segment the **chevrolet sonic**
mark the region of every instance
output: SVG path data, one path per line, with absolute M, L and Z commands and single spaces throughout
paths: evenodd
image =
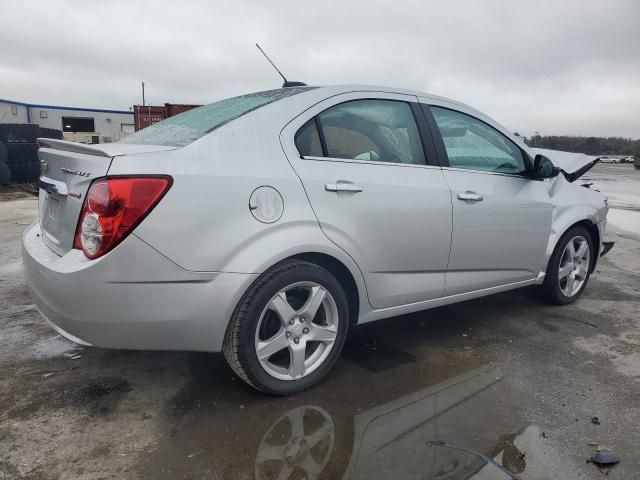
M 293 87 L 249 94 L 212 103 L 152 125 L 114 144 L 89 145 L 39 138 L 41 168 L 38 220 L 23 235 L 23 255 L 26 278 L 34 303 L 56 331 L 79 344 L 113 348 L 223 352 L 236 374 L 255 388 L 271 394 L 287 395 L 315 385 L 328 371 L 339 356 L 350 326 L 532 285 L 554 304 L 568 304 L 580 297 L 601 254 L 609 248 L 602 242 L 608 208 L 605 195 L 574 182 L 599 160 L 585 155 L 532 149 L 491 118 L 462 103 L 427 94 L 390 88 L 359 86 Z

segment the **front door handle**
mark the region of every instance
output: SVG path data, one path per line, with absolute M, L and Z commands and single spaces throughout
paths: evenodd
M 462 192 L 458 193 L 457 198 L 464 201 L 478 202 L 483 200 L 483 196 L 475 192 L 471 191 L 464 191 L 466 192 Z
M 342 182 L 339 181 L 335 184 L 325 184 L 325 191 L 336 192 L 346 192 L 356 193 L 364 191 L 362 187 L 352 183 Z

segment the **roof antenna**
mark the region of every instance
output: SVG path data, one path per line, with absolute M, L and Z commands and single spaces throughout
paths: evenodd
M 257 42 L 256 46 L 278 73 L 282 77 L 284 81 L 282 87 L 289 87 L 306 86 L 307 84 L 302 82 L 294 81 L 288 81 L 282 73 L 271 60 L 259 45 Z

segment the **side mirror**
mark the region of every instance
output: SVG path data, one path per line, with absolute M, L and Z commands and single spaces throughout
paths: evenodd
M 554 165 L 552 161 L 548 158 L 542 155 L 538 154 L 534 160 L 534 169 L 533 173 L 536 178 L 551 178 L 559 175 L 560 169 Z

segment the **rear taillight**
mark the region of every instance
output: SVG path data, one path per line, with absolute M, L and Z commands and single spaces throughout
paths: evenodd
M 112 249 L 124 239 L 151 211 L 170 187 L 172 182 L 171 176 L 132 176 L 130 177 L 107 177 L 96 180 L 92 183 L 87 193 L 79 219 L 74 242 L 74 248 L 81 249 L 88 258 L 94 259 L 103 255 Z

